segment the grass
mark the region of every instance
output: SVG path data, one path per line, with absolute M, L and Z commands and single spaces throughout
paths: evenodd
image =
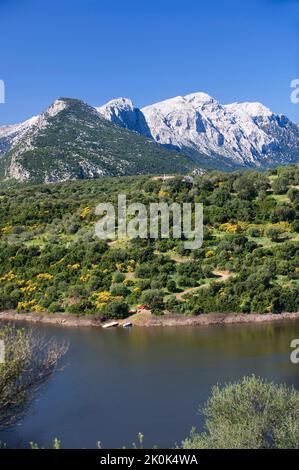
M 288 194 L 280 194 L 282 195 L 276 194 L 272 194 L 272 198 L 274 198 L 277 202 L 284 203 L 290 203 L 290 200 L 288 196 L 286 195 Z

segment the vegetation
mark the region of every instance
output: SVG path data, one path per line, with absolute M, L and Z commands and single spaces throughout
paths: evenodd
M 299 392 L 284 385 L 277 385 L 253 376 L 243 378 L 240 382 L 227 385 L 223 388 L 217 386 L 213 388 L 211 396 L 203 410 L 206 431 L 198 434 L 195 429 L 191 433 L 190 437 L 183 442 L 183 449 L 299 449 Z
M 0 310 L 14 309 L 20 312 L 66 312 L 78 315 L 96 315 L 102 318 L 125 318 L 130 310 L 143 303 L 156 314 L 168 312 L 191 315 L 213 312 L 273 313 L 298 311 L 299 262 L 298 253 L 299 226 L 298 205 L 299 167 L 294 165 L 268 171 L 264 173 L 252 172 L 221 173 L 215 172 L 195 177 L 192 185 L 181 176 L 166 180 L 143 176 L 77 181 L 48 185 L 14 185 L 7 183 L 0 186 Z M 200 202 L 204 204 L 204 246 L 196 251 L 185 251 L 183 240 L 176 239 L 101 241 L 94 236 L 94 226 L 98 218 L 95 214 L 95 207 L 101 202 L 110 201 L 116 205 L 119 193 L 126 194 L 128 202 Z M 219 271 L 225 273 L 224 279 L 220 278 Z
M 22 419 L 28 410 L 36 393 L 40 388 L 53 374 L 57 368 L 58 362 L 67 350 L 67 344 L 59 344 L 54 340 L 47 340 L 38 334 L 33 330 L 28 330 L 12 327 L 0 328 L 0 339 L 4 342 L 5 350 L 5 359 L 3 363 L 0 363 L 0 429 L 16 424 Z

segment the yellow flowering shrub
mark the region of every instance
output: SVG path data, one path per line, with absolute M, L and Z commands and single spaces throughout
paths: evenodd
M 1 232 L 4 234 L 11 234 L 12 232 L 12 228 L 14 228 L 10 225 L 7 225 L 1 229 Z
M 116 266 L 117 271 L 121 272 L 125 271 L 125 265 L 124 267 L 123 263 L 116 263 L 115 268 Z
M 220 230 L 229 233 L 237 233 L 242 232 L 248 229 L 249 225 L 247 222 L 238 222 L 237 224 L 229 223 L 225 223 L 220 225 Z
M 22 301 L 18 302 L 17 307 L 17 311 L 24 310 L 32 309 L 34 305 L 36 305 L 37 302 L 34 298 L 33 300 L 27 301 Z
M 274 228 L 280 230 L 281 233 L 288 232 L 293 232 L 293 228 L 291 224 L 290 223 L 285 221 L 283 221 L 273 224 L 269 224 L 268 223 L 267 228 Z
M 80 214 L 81 219 L 85 219 L 91 212 L 91 208 L 87 207 L 86 207 L 83 209 L 82 210 Z
M 163 198 L 169 196 L 169 192 L 166 191 L 161 189 L 158 194 L 159 199 L 160 198 Z
M 36 276 L 38 278 L 36 279 L 45 280 L 53 280 L 54 278 L 54 276 L 48 273 L 41 273 Z
M 91 276 L 88 272 L 87 274 L 83 275 L 79 278 L 81 282 L 88 282 L 90 280 Z
M 24 294 L 29 294 L 36 291 L 38 285 L 30 280 L 26 282 L 26 286 L 20 288 L 21 292 L 26 293 Z
M 9 272 L 0 278 L 0 281 L 4 281 L 5 283 L 5 281 L 9 282 L 13 281 L 16 277 L 12 271 L 9 271 Z
M 101 310 L 108 304 L 115 301 L 119 301 L 123 300 L 123 296 L 114 296 L 108 291 L 105 291 L 101 292 L 94 292 L 91 297 L 91 300 L 94 306 L 99 310 Z
M 209 250 L 205 253 L 205 257 L 208 258 L 215 256 L 215 252 L 213 250 Z
M 76 264 L 69 264 L 67 267 L 72 270 L 76 270 L 80 269 L 81 265 L 78 263 L 74 263 Z
M 31 309 L 32 312 L 42 312 L 46 310 L 46 309 L 38 304 L 34 305 Z

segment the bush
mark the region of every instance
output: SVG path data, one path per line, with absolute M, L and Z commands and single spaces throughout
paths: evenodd
M 54 313 L 61 312 L 63 310 L 61 306 L 58 302 L 53 302 L 49 305 L 48 310 L 49 313 Z
M 123 319 L 127 318 L 129 314 L 129 310 L 128 305 L 124 302 L 112 302 L 105 307 L 103 313 L 108 317 L 114 319 Z
M 110 290 L 111 294 L 114 296 L 121 296 L 126 297 L 129 293 L 130 292 L 128 288 L 123 284 L 112 284 Z
M 265 234 L 266 234 L 267 237 L 271 239 L 272 242 L 278 242 L 280 239 L 281 234 L 281 230 L 277 227 L 271 227 L 267 229 Z
M 123 273 L 117 272 L 113 275 L 113 279 L 114 283 L 118 284 L 122 283 L 125 279 L 125 275 Z
M 248 236 L 255 238 L 257 238 L 261 236 L 261 232 L 259 228 L 249 228 L 247 231 Z
M 275 194 L 285 194 L 288 190 L 288 188 L 289 182 L 287 177 L 282 176 L 273 181 L 272 188 Z
M 217 386 L 212 389 L 212 394 L 202 411 L 205 418 L 205 432 L 200 434 L 193 430 L 189 438 L 183 442 L 183 448 L 188 449 L 284 449 L 298 449 L 299 435 L 299 392 L 284 385 L 277 385 L 253 376 L 243 378 L 240 382 L 227 385 L 222 388 Z
M 141 297 L 141 302 L 149 306 L 153 313 L 160 313 L 163 311 L 164 307 L 164 303 L 163 299 L 164 295 L 162 291 L 158 290 L 151 289 L 149 290 L 144 291 Z
M 290 200 L 295 203 L 299 203 L 299 190 L 296 188 L 290 188 L 287 194 Z
M 176 282 L 172 279 L 170 279 L 167 283 L 167 290 L 171 293 L 173 293 L 177 291 L 177 289 Z

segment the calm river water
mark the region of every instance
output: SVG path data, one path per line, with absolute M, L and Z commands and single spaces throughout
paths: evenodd
M 50 336 L 67 339 L 71 344 L 65 360 L 66 367 L 54 377 L 34 403 L 31 411 L 21 424 L 10 430 L 0 433 L 0 440 L 13 447 L 27 447 L 31 440 L 46 448 L 57 435 L 61 441 L 64 448 L 95 448 L 98 440 L 105 449 L 131 445 L 139 431 L 143 433 L 145 446 L 170 447 L 180 443 L 194 425 L 201 430 L 202 420 L 197 411 L 209 396 L 213 384 L 237 380 L 245 375 L 256 374 L 278 382 L 285 382 L 299 389 L 299 365 L 292 365 L 290 361 L 290 342 L 299 336 L 299 322 L 287 322 L 280 324 L 179 328 L 137 328 L 130 330 L 71 329 L 39 325 L 38 330 Z

